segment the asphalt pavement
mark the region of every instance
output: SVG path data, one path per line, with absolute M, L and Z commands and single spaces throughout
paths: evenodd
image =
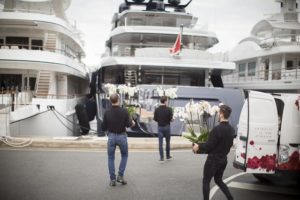
M 174 160 L 165 162 L 161 165 L 158 161 L 159 157 L 157 151 L 150 152 L 140 151 L 129 152 L 129 158 L 125 176 L 128 182 L 128 185 L 118 185 L 114 187 L 109 186 L 109 179 L 107 165 L 107 156 L 105 151 L 43 150 L 24 150 L 0 149 L 0 199 L 5 200 L 120 200 L 198 200 L 202 199 L 202 171 L 206 156 L 193 154 L 190 150 L 181 150 L 173 151 Z M 224 180 L 231 180 L 227 182 L 236 199 L 251 200 L 285 200 L 300 199 L 300 197 L 297 192 L 297 188 L 281 186 L 277 186 L 269 184 L 263 185 L 249 174 L 241 174 L 241 171 L 232 167 L 233 152 L 231 152 L 228 163 L 229 163 L 224 175 Z M 210 187 L 213 195 L 211 199 L 220 200 L 226 199 L 222 193 L 214 186 L 213 180 Z M 116 152 L 116 170 L 120 159 L 119 152 Z M 261 192 L 258 188 L 263 188 Z

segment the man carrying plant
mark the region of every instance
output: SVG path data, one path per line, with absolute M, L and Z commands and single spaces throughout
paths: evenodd
M 130 119 L 129 115 L 126 109 L 119 107 L 119 98 L 118 94 L 113 94 L 109 97 L 112 104 L 112 107 L 104 113 L 102 125 L 103 130 L 108 132 L 107 152 L 108 154 L 108 165 L 111 182 L 110 180 L 110 186 L 116 186 L 116 181 L 124 185 L 128 183 L 124 179 L 124 174 L 127 162 L 128 154 L 128 145 L 127 140 L 126 127 L 133 127 L 136 123 Z M 115 163 L 114 165 L 115 158 L 115 154 L 116 146 L 119 146 L 121 154 L 121 160 L 117 180 L 115 173 Z
M 196 154 L 199 150 L 203 151 L 208 154 L 207 159 L 204 166 L 203 179 L 203 192 L 204 200 L 209 200 L 210 184 L 212 177 L 214 177 L 215 182 L 229 200 L 233 200 L 233 197 L 225 183 L 222 181 L 223 174 L 227 164 L 227 154 L 229 153 L 232 146 L 235 133 L 234 129 L 228 122 L 229 117 L 231 113 L 231 108 L 225 105 L 221 105 L 219 113 L 219 125 L 213 128 L 209 135 L 208 140 L 206 143 L 200 145 L 196 143 L 193 147 L 193 150 Z
M 170 154 L 170 140 L 171 136 L 170 131 L 170 121 L 171 123 L 173 117 L 173 113 L 171 108 L 167 106 L 168 99 L 166 96 L 162 96 L 160 100 L 161 105 L 157 108 L 155 110 L 154 115 L 154 119 L 158 124 L 158 132 L 159 144 L 160 162 L 164 162 L 163 141 L 164 136 L 166 139 L 166 156 L 167 160 L 173 159 L 172 158 L 172 156 Z

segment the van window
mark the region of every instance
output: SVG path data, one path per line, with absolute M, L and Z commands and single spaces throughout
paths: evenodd
M 277 107 L 278 118 L 279 132 L 281 129 L 282 115 L 283 115 L 284 105 L 283 101 L 281 99 L 277 99 L 275 98 L 276 107 Z

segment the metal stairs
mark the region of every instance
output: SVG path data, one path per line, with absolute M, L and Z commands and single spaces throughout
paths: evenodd
M 50 83 L 51 76 L 51 72 L 47 71 L 40 71 L 39 74 L 36 87 L 36 91 L 35 96 L 38 98 L 44 98 L 48 96 L 49 95 Z
M 136 70 L 125 70 L 125 74 L 124 76 L 125 80 L 125 84 L 130 84 L 132 86 L 136 86 L 137 84 L 137 74 Z
M 45 45 L 45 49 L 49 51 L 54 52 L 56 51 L 57 41 L 57 34 L 55 33 L 48 33 Z

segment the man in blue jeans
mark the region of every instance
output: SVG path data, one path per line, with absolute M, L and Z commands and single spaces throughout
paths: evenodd
M 166 140 L 166 156 L 167 160 L 173 159 L 172 158 L 172 156 L 170 154 L 170 137 L 171 139 L 170 130 L 170 121 L 171 123 L 173 117 L 173 113 L 171 108 L 167 106 L 168 99 L 166 96 L 162 96 L 160 100 L 161 105 L 157 108 L 155 110 L 154 115 L 154 119 L 158 124 L 158 132 L 159 144 L 160 162 L 164 162 L 163 142 L 163 139 L 165 136 Z
M 113 94 L 109 97 L 112 104 L 112 107 L 105 112 L 103 118 L 102 127 L 104 131 L 108 131 L 108 140 L 107 145 L 108 161 L 108 165 L 110 177 L 110 186 L 116 186 L 116 181 L 124 185 L 128 183 L 124 179 L 124 174 L 127 162 L 128 154 L 128 145 L 127 140 L 126 127 L 133 127 L 136 123 L 130 119 L 129 115 L 127 110 L 119 106 L 120 103 L 118 94 Z M 114 160 L 115 162 L 115 154 L 116 146 L 119 146 L 121 154 L 121 161 L 119 167 L 118 177 L 116 179 Z

